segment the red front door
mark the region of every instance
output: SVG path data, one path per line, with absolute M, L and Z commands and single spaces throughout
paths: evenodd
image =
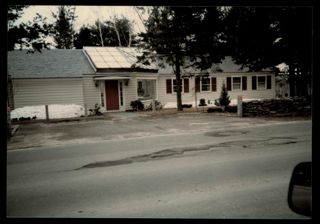
M 118 80 L 108 80 L 105 82 L 106 100 L 106 106 L 107 110 L 119 110 L 119 97 L 118 84 Z

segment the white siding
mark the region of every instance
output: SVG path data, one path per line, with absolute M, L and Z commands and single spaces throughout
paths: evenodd
M 137 100 L 137 81 L 136 77 L 131 77 L 129 81 L 127 86 L 124 86 L 125 102 L 125 106 L 126 110 L 130 110 L 131 108 L 130 104 L 131 102 L 132 101 Z
M 37 105 L 56 104 L 76 104 L 83 105 L 83 97 L 82 78 L 66 78 L 62 79 L 14 79 L 13 84 L 14 104 L 16 108 L 27 106 Z
M 229 91 L 228 92 L 230 99 L 237 99 L 237 95 L 242 95 L 244 99 L 260 99 L 275 98 L 275 75 L 271 73 L 219 73 L 212 73 L 210 77 L 217 77 L 217 91 L 213 92 L 212 91 L 208 92 L 197 92 L 197 99 L 198 103 L 201 98 L 213 101 L 219 98 L 223 82 L 226 84 L 227 77 L 238 76 L 247 76 L 247 90 Z M 176 102 L 176 93 L 168 94 L 166 92 L 166 79 L 176 78 L 174 75 L 160 75 L 158 79 L 158 100 L 164 105 L 169 102 Z M 259 90 L 252 90 L 252 75 L 271 75 L 272 79 L 272 84 L 271 89 Z M 189 93 L 182 93 L 182 104 L 188 104 L 195 102 L 195 78 L 189 78 Z
M 87 107 L 90 108 L 94 108 L 96 103 L 98 103 L 101 107 L 101 102 L 100 89 L 99 85 L 96 87 L 92 76 L 84 76 L 83 79 L 83 92 L 84 104 L 87 104 Z

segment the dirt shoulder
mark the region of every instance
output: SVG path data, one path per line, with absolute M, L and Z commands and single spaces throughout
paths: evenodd
M 7 150 L 37 147 L 42 147 L 57 146 L 67 144 L 78 144 L 110 140 L 121 140 L 131 138 L 136 138 L 147 137 L 157 135 L 167 135 L 201 131 L 208 130 L 214 130 L 218 128 L 226 128 L 230 130 L 241 127 L 253 126 L 256 124 L 310 120 L 310 117 L 237 117 L 237 113 L 210 113 L 202 112 L 190 109 L 185 109 L 179 112 L 175 109 L 166 109 L 157 111 L 109 113 L 102 116 L 76 119 L 61 119 L 49 122 L 31 121 L 25 121 L 20 123 L 14 136 L 7 141 Z

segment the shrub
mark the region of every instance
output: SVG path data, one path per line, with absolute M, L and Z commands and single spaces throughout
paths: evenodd
M 223 112 L 222 108 L 216 107 L 210 107 L 212 108 L 208 108 L 207 111 L 208 113 L 217 112 Z
M 226 110 L 224 111 L 235 113 L 237 112 L 237 106 L 230 106 L 230 105 L 224 109 Z
M 95 105 L 95 108 L 93 109 L 89 109 L 90 113 L 91 111 L 93 115 L 102 115 L 102 113 L 100 111 L 100 106 L 97 102 Z
M 220 98 L 216 100 L 215 101 L 215 105 L 218 106 L 227 107 L 230 103 L 230 97 L 228 96 L 228 92 L 224 83 L 223 83 L 221 91 Z
M 162 104 L 160 103 L 162 102 L 160 102 L 156 100 L 155 99 L 155 104 L 156 110 L 159 110 L 163 108 Z M 153 109 L 152 106 L 152 102 L 148 105 L 150 106 L 148 106 L 144 109 L 148 111 Z
M 199 106 L 206 106 L 207 104 L 206 105 L 206 100 L 204 99 L 200 99 L 200 103 Z
M 182 104 L 182 108 L 192 108 L 192 104 Z
M 136 101 L 131 101 L 130 105 L 134 111 L 140 111 L 144 110 L 144 104 L 139 100 L 134 100 Z

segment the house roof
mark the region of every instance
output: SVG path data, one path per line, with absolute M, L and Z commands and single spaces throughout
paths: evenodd
M 13 78 L 63 78 L 80 77 L 84 74 L 91 74 L 95 72 L 90 65 L 82 50 L 70 49 L 54 49 L 48 50 L 44 49 L 41 53 L 37 52 L 33 53 L 27 53 L 27 50 L 16 50 L 8 52 L 8 74 Z
M 138 49 L 133 47 L 83 47 L 83 49 L 88 58 L 97 70 L 116 69 L 133 69 L 132 66 L 134 65 L 139 68 L 148 70 L 158 70 L 157 66 L 153 64 L 149 66 L 147 66 L 140 64 L 136 64 L 137 60 L 137 56 L 141 55 Z
M 233 62 L 232 57 L 228 56 L 224 58 L 221 63 L 212 65 L 212 67 L 206 71 L 211 72 L 220 72 L 231 73 L 248 72 L 249 70 L 249 68 L 245 67 L 242 69 L 241 70 L 241 65 L 238 65 Z M 168 66 L 168 65 L 163 68 L 159 68 L 159 73 L 162 74 L 172 74 L 173 72 L 172 66 Z M 200 73 L 201 71 L 200 69 L 196 69 L 191 67 L 187 68 L 183 68 L 181 69 L 182 73 Z M 264 69 L 266 70 L 262 70 L 262 72 L 272 71 L 270 70 L 272 69 Z

